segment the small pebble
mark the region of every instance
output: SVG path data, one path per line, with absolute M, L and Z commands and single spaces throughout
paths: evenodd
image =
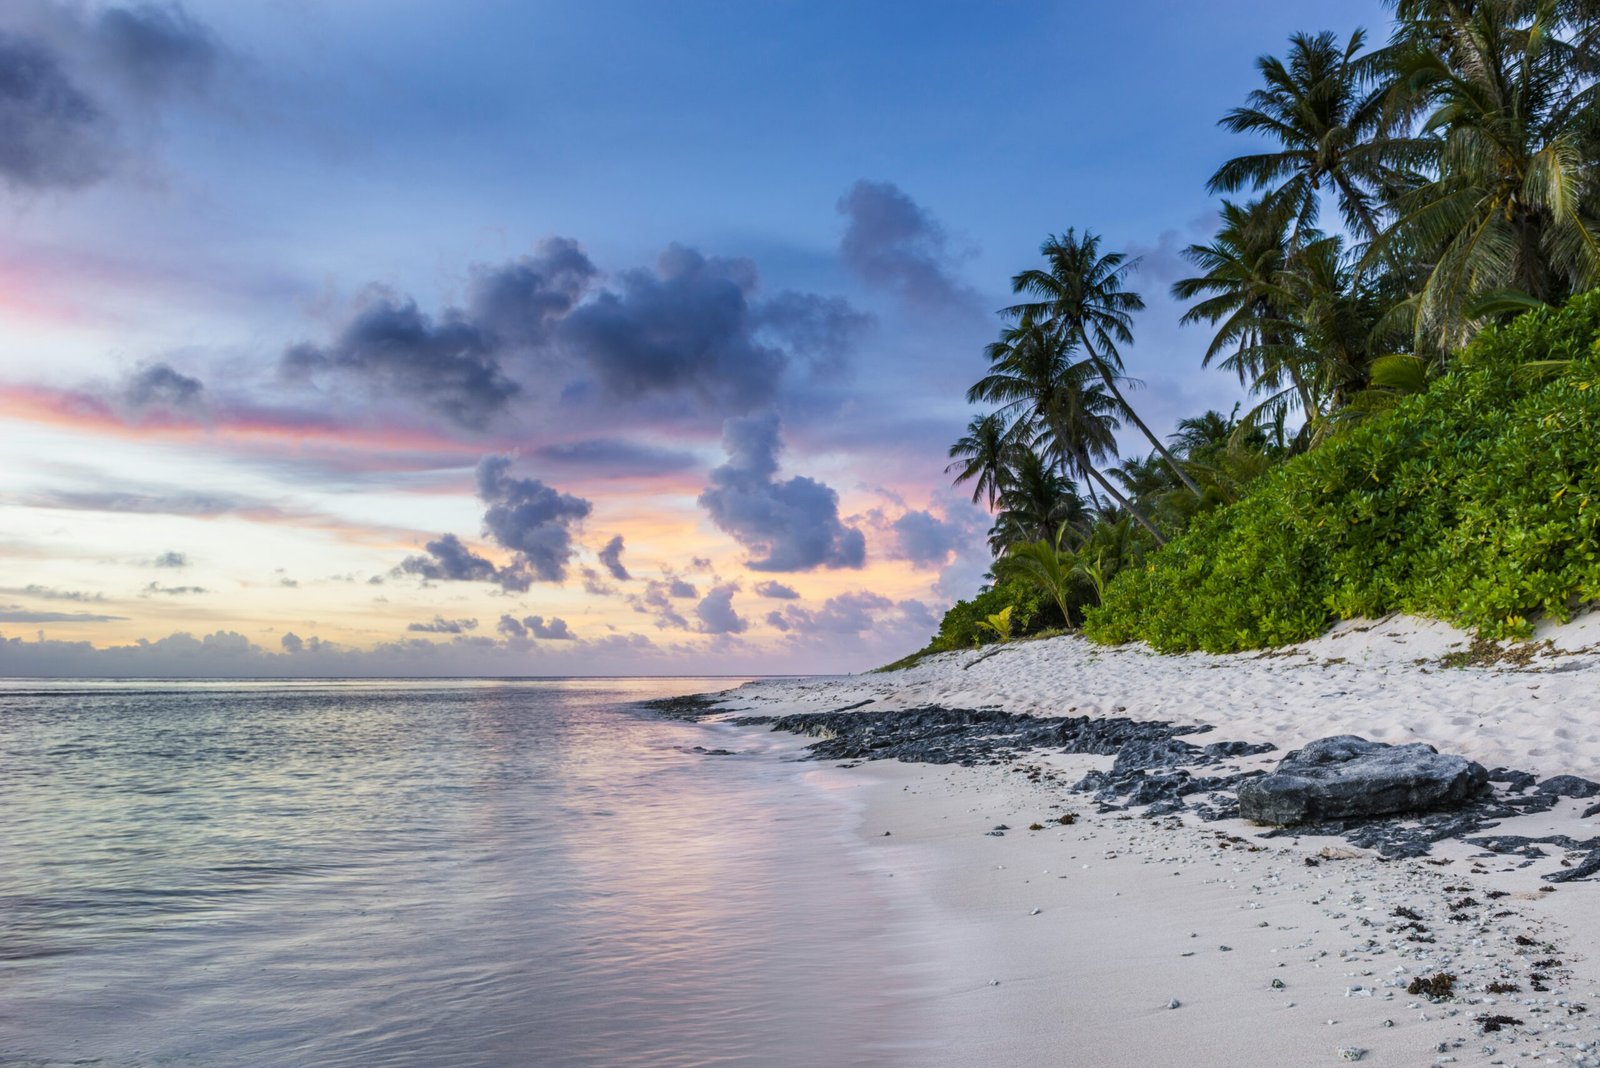
M 1030 915 L 1038 915 L 1042 913 L 1042 908 L 1036 907 L 1031 910 Z
M 1174 998 L 1168 1002 L 1167 1008 L 1171 1009 L 1175 1009 L 1179 1008 L 1181 1003 L 1178 999 Z
M 1359 1047 L 1344 1047 L 1337 1050 L 1337 1056 L 1341 1059 L 1347 1061 L 1359 1061 L 1364 1057 L 1366 1050 Z

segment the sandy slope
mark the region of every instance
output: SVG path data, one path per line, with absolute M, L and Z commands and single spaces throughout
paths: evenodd
M 883 763 L 816 773 L 832 789 L 856 792 L 864 861 L 893 885 L 906 943 L 919 963 L 911 996 L 933 1039 L 912 1063 L 960 1065 L 1301 1065 L 1359 1060 L 1369 1065 L 1600 1063 L 1600 885 L 1574 881 L 1548 893 L 1537 876 L 1561 865 L 1560 848 L 1529 865 L 1458 842 L 1441 843 L 1428 859 L 1384 861 L 1323 837 L 1261 839 L 1247 823 L 1141 818 L 1138 812 L 1101 814 L 1064 786 L 1111 759 L 1036 753 L 1020 764 L 1043 769 L 1035 782 L 1014 767 L 961 768 Z M 1600 779 L 1600 654 L 1600 617 L 1589 616 L 1538 636 L 1554 644 L 1523 668 L 1442 667 L 1438 659 L 1469 644 L 1467 637 L 1442 625 L 1401 619 L 1351 626 L 1275 655 L 1162 657 L 1139 648 L 1103 649 L 1074 638 L 1015 644 L 992 656 L 954 653 L 895 674 L 752 684 L 730 694 L 729 707 L 766 713 L 837 708 L 871 698 L 875 708 L 941 704 L 1047 714 L 1109 714 L 1216 726 L 1215 739 L 1275 742 L 1282 750 L 1331 733 L 1354 733 L 1389 742 L 1422 740 L 1487 764 Z M 1503 822 L 1494 833 L 1597 835 L 1600 819 L 1580 820 L 1586 801 L 1565 800 L 1549 813 Z M 1405 992 L 1412 979 L 1443 971 L 1457 975 L 1456 996 L 1440 1003 Z M 1500 1014 L 1521 1021 L 1487 1034 L 1474 1018 Z M 1490 982 L 1513 984 L 1521 990 L 1491 995 Z M 1053 821 L 1069 811 L 1079 818 L 1071 827 Z M 1241 764 L 1271 766 L 1276 754 Z

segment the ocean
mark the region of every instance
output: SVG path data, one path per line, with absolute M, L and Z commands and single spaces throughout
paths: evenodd
M 0 681 L 0 1063 L 27 1065 L 510 1065 L 523 1066 L 830 1065 L 893 1063 L 904 1048 L 904 962 L 896 958 L 881 887 L 858 855 L 848 800 L 818 786 L 816 765 L 794 761 L 792 744 L 754 732 L 669 721 L 632 706 L 639 699 L 725 689 L 739 679 L 430 680 L 426 681 Z

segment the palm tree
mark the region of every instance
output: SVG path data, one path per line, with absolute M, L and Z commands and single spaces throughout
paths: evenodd
M 1013 465 L 999 500 L 1000 508 L 990 534 L 991 549 L 999 556 L 1011 545 L 1040 540 L 1065 527 L 1082 528 L 1089 513 L 1070 482 L 1051 460 L 1032 449 L 1020 447 L 1013 455 Z
M 1342 47 L 1332 32 L 1292 35 L 1287 62 L 1268 55 L 1256 60 L 1266 86 L 1251 92 L 1246 106 L 1232 109 L 1218 124 L 1233 132 L 1263 135 L 1278 142 L 1278 150 L 1236 157 L 1221 165 L 1207 185 L 1211 192 L 1232 192 L 1246 187 L 1269 190 L 1268 200 L 1295 219 L 1294 235 L 1316 224 L 1319 197 L 1326 184 L 1334 190 L 1348 223 L 1372 241 L 1381 233 L 1372 189 L 1384 185 L 1387 158 L 1407 152 L 1407 144 L 1377 137 L 1384 117 L 1382 92 L 1363 90 L 1364 64 L 1358 55 L 1365 41 L 1364 31 L 1356 30 Z
M 1287 378 L 1301 407 L 1309 417 L 1315 405 L 1296 351 L 1288 344 L 1292 333 L 1290 296 L 1285 287 L 1285 274 L 1291 255 L 1290 216 L 1280 204 L 1260 199 L 1241 205 L 1223 200 L 1220 229 L 1210 245 L 1190 245 L 1183 255 L 1205 273 L 1176 282 L 1171 289 L 1176 299 L 1197 301 L 1179 320 L 1186 325 L 1202 321 L 1219 326 L 1201 362 L 1204 367 L 1231 348 L 1219 365 L 1236 373 L 1241 383 L 1256 393 L 1278 394 Z
M 1593 4 L 1559 4 L 1552 0 L 1415 0 L 1400 3 L 1401 24 L 1384 58 L 1391 75 L 1390 106 L 1394 114 L 1421 116 L 1420 133 L 1437 148 L 1437 168 L 1432 177 L 1398 199 L 1395 222 L 1384 242 L 1431 264 L 1415 302 L 1416 330 L 1444 347 L 1459 345 L 1476 329 L 1475 304 L 1510 292 L 1536 302 L 1555 303 L 1600 281 L 1600 226 L 1595 147 L 1600 52 L 1593 48 Z
M 1080 240 L 1071 228 L 1064 235 L 1048 237 L 1041 247 L 1049 269 L 1027 269 L 1012 278 L 1013 293 L 1037 296 L 1039 300 L 1014 306 L 1006 311 L 1029 318 L 1056 331 L 1068 346 L 1081 346 L 1113 397 L 1120 412 L 1132 420 L 1178 477 L 1198 497 L 1200 489 L 1124 398 L 1116 383 L 1124 368 L 1116 344 L 1132 344 L 1131 314 L 1145 307 L 1140 295 L 1124 288 L 1124 276 L 1136 265 L 1120 253 L 1100 254 L 1100 237 L 1086 230 Z
M 1012 432 L 1021 435 L 1031 435 L 1030 444 L 1038 445 L 1092 484 L 1096 484 L 1149 530 L 1159 543 L 1165 540 L 1150 520 L 1137 510 L 1100 471 L 1096 461 L 1115 455 L 1116 405 L 1100 387 L 1098 369 L 1092 360 L 1072 360 L 1072 347 L 1062 335 L 1035 321 L 1031 313 L 1023 310 L 1019 322 L 1003 331 L 1001 339 L 987 347 L 991 370 L 968 390 L 968 402 L 1000 403 L 1003 412 L 1014 413 Z
M 958 485 L 969 480 L 973 482 L 972 502 L 976 504 L 985 499 L 988 508 L 993 511 L 1000 496 L 1017 447 L 1006 420 L 1000 412 L 973 417 L 968 425 L 966 434 L 951 446 L 948 453 L 953 462 L 946 467 L 946 473 L 957 472 L 952 484 Z

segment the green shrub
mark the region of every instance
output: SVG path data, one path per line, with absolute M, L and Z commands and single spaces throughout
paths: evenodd
M 1011 612 L 1010 620 L 1013 636 L 1024 636 L 1052 626 L 1060 626 L 1059 612 L 1042 591 L 1021 580 L 996 583 L 970 601 L 958 601 L 943 617 L 939 631 L 925 651 L 931 653 L 967 648 L 995 640 L 996 634 L 982 626 L 985 621 L 1009 608 Z
M 1576 603 L 1600 599 L 1600 406 L 1599 291 L 1576 298 L 1560 311 L 1532 313 L 1477 337 L 1433 386 L 1263 477 L 1239 503 L 1196 517 L 1186 533 L 1109 583 L 1103 605 L 1088 612 L 1086 634 L 1108 644 L 1140 639 L 1163 651 L 1225 651 L 1289 643 L 1315 636 L 1337 619 L 1399 611 L 1445 619 L 1491 638 L 1525 637 L 1538 613 L 1563 619 Z M 1550 360 L 1569 361 L 1552 369 L 1526 366 Z

